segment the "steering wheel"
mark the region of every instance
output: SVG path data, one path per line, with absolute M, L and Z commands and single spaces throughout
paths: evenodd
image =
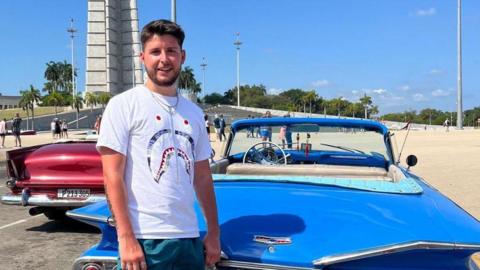
M 243 162 L 244 164 L 250 161 L 254 163 L 263 164 L 274 165 L 278 165 L 282 163 L 281 160 L 284 159 L 284 165 L 287 165 L 287 156 L 283 150 L 280 146 L 272 142 L 263 141 L 254 144 L 246 151 L 243 157 Z M 275 147 L 279 149 L 281 153 L 281 159 L 275 151 Z M 261 146 L 257 148 L 258 144 Z

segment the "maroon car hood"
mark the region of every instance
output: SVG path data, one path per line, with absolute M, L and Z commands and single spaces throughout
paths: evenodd
M 23 186 L 33 187 L 38 186 L 46 187 L 50 186 L 81 187 L 103 187 L 103 179 L 101 159 L 95 147 L 95 143 L 91 142 L 89 143 L 78 143 L 50 144 L 41 147 L 29 154 L 25 159 L 25 181 L 21 181 Z

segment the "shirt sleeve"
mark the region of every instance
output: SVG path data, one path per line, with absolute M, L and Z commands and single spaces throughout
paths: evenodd
M 207 159 L 210 158 L 212 151 L 208 134 L 205 127 L 201 125 L 197 125 L 200 126 L 198 140 L 195 149 L 195 161 L 202 161 Z M 199 114 L 202 115 L 204 114 Z
M 105 110 L 101 120 L 98 140 L 96 145 L 97 151 L 101 147 L 107 147 L 126 156 L 127 152 L 130 133 L 130 129 L 127 123 L 129 123 L 128 104 L 122 102 L 120 95 L 111 99 Z

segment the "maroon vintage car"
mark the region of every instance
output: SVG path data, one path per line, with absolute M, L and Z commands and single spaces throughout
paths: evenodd
M 95 148 L 95 141 L 71 142 L 41 145 L 13 150 L 7 152 L 7 171 L 8 177 L 7 186 L 12 192 L 1 197 L 1 202 L 5 204 L 29 206 L 34 206 L 28 211 L 32 216 L 43 212 L 49 219 L 59 219 L 64 217 L 67 210 L 79 207 L 105 199 L 102 170 L 100 157 Z

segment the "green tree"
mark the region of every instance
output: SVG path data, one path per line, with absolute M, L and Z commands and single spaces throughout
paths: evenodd
M 98 94 L 98 103 L 102 105 L 102 108 L 105 108 L 109 101 L 112 96 L 109 92 L 102 92 Z
M 309 104 L 309 112 L 311 115 L 312 111 L 312 102 L 316 102 L 315 101 L 318 97 L 318 96 L 315 91 L 316 90 L 310 90 L 312 91 L 308 91 L 303 97 L 304 104 L 307 103 Z
M 62 105 L 64 101 L 64 98 L 59 92 L 55 91 L 50 94 L 46 96 L 44 100 L 47 104 L 47 105 L 54 106 L 55 110 L 55 115 L 59 114 L 58 113 L 58 106 Z
M 85 95 L 85 101 L 86 105 L 90 107 L 90 111 L 92 112 L 93 111 L 93 107 L 97 105 L 97 95 L 91 92 L 87 92 Z
M 79 112 L 82 107 L 83 109 L 83 99 L 80 94 L 75 95 L 77 96 L 73 96 L 71 105 L 76 111 L 76 127 L 78 130 L 79 124 Z
M 34 111 L 35 105 L 39 102 L 41 97 L 40 95 L 40 91 L 37 89 L 32 85 L 30 85 L 28 89 L 21 91 L 20 92 L 22 97 L 19 103 L 20 107 L 21 107 L 27 111 L 27 129 L 28 127 L 29 111 L 31 111 L 32 115 L 32 129 L 35 129 L 35 116 Z
M 45 84 L 44 91 L 48 91 L 49 95 L 50 94 L 55 91 L 59 91 L 59 86 L 58 86 L 61 76 L 61 71 L 59 66 L 58 63 L 54 62 L 55 61 L 51 61 L 46 64 L 48 66 L 47 67 L 44 73 L 44 77 L 47 81 Z
M 181 72 L 179 77 L 179 88 L 191 93 L 197 94 L 201 92 L 201 89 L 200 84 L 198 84 L 195 78 L 192 67 L 186 66 Z
M 206 95 L 203 100 L 204 103 L 214 105 L 221 104 L 225 104 L 224 100 L 224 96 L 218 93 L 211 93 L 213 94 Z

